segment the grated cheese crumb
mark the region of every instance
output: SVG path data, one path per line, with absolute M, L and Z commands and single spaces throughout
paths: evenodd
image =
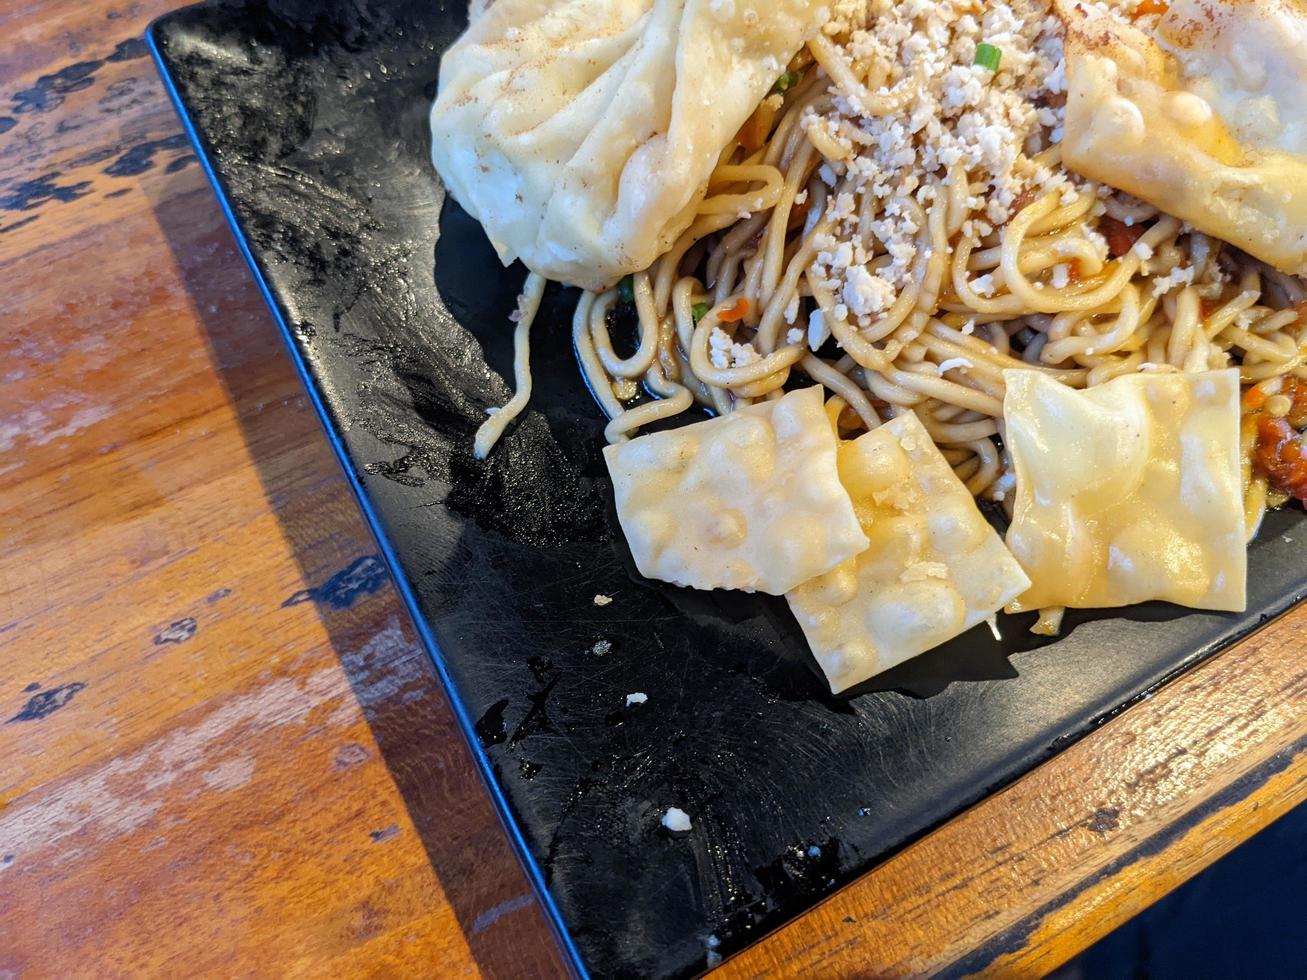
M 1196 269 L 1192 266 L 1177 266 L 1168 276 L 1158 277 L 1152 280 L 1152 287 L 1154 296 L 1161 296 L 1176 288 L 1191 284 L 1195 281 Z
M 822 309 L 817 309 L 812 311 L 809 317 L 808 332 L 808 344 L 810 349 L 815 352 L 823 345 L 830 336 L 831 332 L 829 327 L 826 323 Z
M 896 293 L 894 286 L 887 280 L 877 275 L 872 275 L 865 266 L 860 265 L 847 268 L 842 295 L 846 305 L 855 315 L 864 316 L 884 311 L 893 303 Z
M 709 338 L 710 362 L 717 368 L 726 369 L 734 367 L 742 367 L 760 360 L 761 356 L 751 343 L 737 343 L 724 331 L 719 327 L 714 327 Z
M 799 125 L 817 141 L 839 147 L 841 159 L 822 163 L 818 177 L 830 190 L 826 215 L 832 230 L 817 243 L 814 275 L 838 300 L 834 315 L 869 327 L 871 318 L 891 307 L 902 290 L 920 277 L 919 263 L 930 255 L 924 218 L 954 167 L 965 172 L 971 184 L 965 204 L 972 212 L 963 225 L 963 234 L 978 244 L 1009 220 L 1028 190 L 1053 191 L 1063 207 L 1089 192 L 1098 208 L 1110 189 L 1035 160 L 1040 153 L 1061 140 L 1067 84 L 1063 47 L 1064 26 L 1052 0 L 1000 0 L 979 4 L 971 0 L 833 0 L 823 33 L 878 97 L 890 97 L 899 105 L 882 113 L 832 86 L 829 101 L 805 111 Z M 1001 48 L 1003 64 L 996 73 L 974 63 L 981 42 Z M 986 298 L 999 291 L 992 273 L 980 276 L 971 287 Z M 1053 266 L 1050 285 L 1061 289 L 1070 283 L 1070 265 Z M 1108 245 L 1097 234 L 1086 236 L 1105 259 Z M 1138 0 L 1099 0 L 1122 9 Z

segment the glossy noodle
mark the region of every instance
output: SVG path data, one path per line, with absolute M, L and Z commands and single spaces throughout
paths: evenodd
M 1043 78 L 1013 84 L 1035 117 L 1010 163 L 997 173 L 960 161 L 928 167 L 920 150 L 886 195 L 856 162 L 868 119 L 910 115 L 917 77 L 902 57 L 893 64 L 853 31 L 829 31 L 808 44 L 783 76 L 798 83 L 770 97 L 722 154 L 694 220 L 662 257 L 628 281 L 629 303 L 617 287 L 580 298 L 573 333 L 579 363 L 610 421 L 605 434 L 614 443 L 697 403 L 718 414 L 777 397 L 794 375 L 806 376 L 845 400 L 840 426 L 849 436 L 910 410 L 915 413 L 973 495 L 1008 504 L 1014 476 L 1001 442 L 1005 369 L 1034 368 L 1076 389 L 1101 384 L 1123 374 L 1239 368 L 1242 383 L 1274 398 L 1285 378 L 1303 378 L 1304 285 L 1129 196 L 1071 174 L 1062 166 L 1055 136 L 1061 94 Z M 967 4 L 943 4 L 943 14 L 905 3 L 893 15 L 915 32 L 941 32 L 965 55 L 972 32 L 957 29 Z M 1277 501 L 1250 463 L 1256 429 L 1244 427 L 1247 525 L 1252 535 L 1266 506 Z M 622 309 L 634 318 L 638 344 L 627 358 L 614 353 L 609 329 Z M 1024 31 L 1031 50 L 1056 47 L 1060 26 L 1028 5 L 1036 29 Z M 1027 72 L 1049 74 L 1035 59 Z M 858 253 L 841 266 L 841 250 Z

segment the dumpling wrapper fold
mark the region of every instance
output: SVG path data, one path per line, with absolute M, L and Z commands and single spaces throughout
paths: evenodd
M 907 412 L 873 431 L 839 446 L 839 473 L 870 542 L 868 550 L 788 593 L 786 598 L 835 694 L 951 639 L 990 617 L 1031 584 L 915 415 Z
M 639 571 L 647 577 L 699 589 L 725 588 L 781 595 L 866 549 L 868 543 L 837 472 L 835 436 L 825 414 L 821 386 L 812 386 L 771 401 L 760 402 L 721 417 L 607 446 L 604 453 L 613 484 L 618 516 Z
M 482 224 L 505 265 L 517 258 L 543 277 L 591 289 L 608 287 L 624 275 L 648 268 L 690 224 L 720 154 L 768 93 L 795 54 L 830 14 L 820 0 L 495 0 L 442 58 L 439 93 L 431 114 L 434 164 L 454 198 Z
M 1052 607 L 1109 608 L 1158 599 L 1201 609 L 1240 611 L 1245 608 L 1246 553 L 1239 443 L 1239 383 L 1237 369 L 1194 374 L 1140 374 L 1124 376 L 1082 391 L 1069 388 L 1034 370 L 1004 371 L 1006 440 L 1016 475 L 1014 511 L 1006 542 L 1034 584 L 1007 607 L 1012 612 Z
M 1068 27 L 1065 56 L 1068 91 L 1062 148 L 1063 163 L 1077 173 L 1126 191 L 1289 274 L 1307 275 L 1307 5 L 1301 0 L 1174 0 L 1158 23 L 1155 37 L 1109 13 L 1076 0 L 1058 0 L 1058 8 Z

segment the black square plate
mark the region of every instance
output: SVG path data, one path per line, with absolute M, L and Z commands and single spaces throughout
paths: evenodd
M 1007 619 L 1001 645 L 981 627 L 850 700 L 828 697 L 783 601 L 766 597 L 691 592 L 644 581 L 635 574 L 615 523 L 601 455 L 603 421 L 572 360 L 569 324 L 576 292 L 551 286 L 534 336 L 536 390 L 529 413 L 485 464 L 472 460 L 472 436 L 486 410 L 509 396 L 512 309 L 524 272 L 501 267 L 478 226 L 446 198 L 428 162 L 428 114 L 441 52 L 464 26 L 466 0 L 221 0 L 168 15 L 151 27 L 151 43 L 172 93 L 471 741 L 495 802 L 578 970 L 606 976 L 687 974 L 705 967 L 711 945 L 728 955 L 1060 749 L 1117 709 L 1290 606 L 1304 594 L 1301 512 L 1274 513 L 1252 551 L 1248 613 L 1199 614 L 1154 604 L 1112 616 L 1070 615 L 1065 637 L 1050 645 L 1025 633 L 1031 618 Z M 693 831 L 673 838 L 658 823 L 673 804 L 691 814 Z M 626 695 L 640 692 L 648 702 L 627 707 Z

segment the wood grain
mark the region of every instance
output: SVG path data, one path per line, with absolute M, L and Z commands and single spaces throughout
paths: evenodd
M 149 19 L 177 5 L 167 0 L 9 1 L 0 14 L 0 325 L 0 976 L 188 974 L 560 976 L 562 964 L 354 504 L 139 40 Z M 1061 962 L 1295 804 L 1307 793 L 1304 638 L 1307 611 L 1298 611 L 1160 693 L 726 965 L 728 975 L 990 972 L 1038 974 Z

